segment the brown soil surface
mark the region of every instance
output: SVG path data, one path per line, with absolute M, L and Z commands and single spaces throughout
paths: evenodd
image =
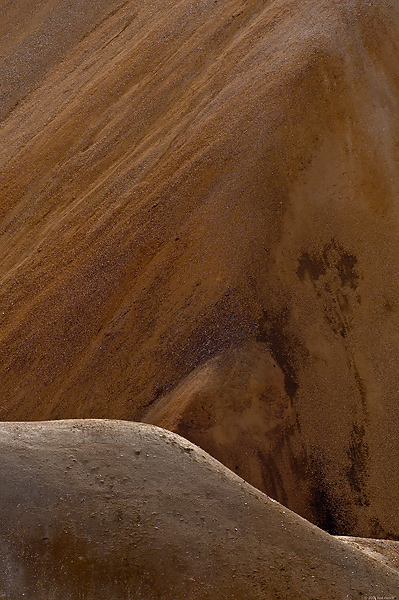
M 31 600 L 119 600 L 123 599 L 146 600 L 274 600 L 278 599 L 359 600 L 372 596 L 396 598 L 399 590 L 399 573 L 372 557 L 315 527 L 248 484 L 190 442 L 172 433 L 153 426 L 126 422 L 85 420 L 38 423 L 4 423 L 0 425 L 0 476 L 2 483 L 0 498 L 0 597 L 15 600 L 25 597 Z
M 0 319 L 0 419 L 7 421 L 90 417 L 145 420 L 182 433 L 259 488 L 331 533 L 390 538 L 399 537 L 399 464 L 398 276 L 399 272 L 398 197 L 399 4 L 381 0 L 212 0 L 43 1 L 16 0 L 2 3 L 0 54 Z
M 367 539 L 353 537 L 339 536 L 340 539 L 363 551 L 367 555 L 372 557 L 379 562 L 383 561 L 389 568 L 394 569 L 399 573 L 399 542 L 395 541 L 378 539 Z

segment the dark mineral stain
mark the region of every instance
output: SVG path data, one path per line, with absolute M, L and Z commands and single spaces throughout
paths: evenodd
M 282 504 L 287 505 L 288 500 L 281 471 L 281 465 L 276 457 L 269 455 L 266 456 L 259 451 L 257 452 L 260 468 L 261 466 L 262 480 L 263 486 L 267 494 Z
M 367 475 L 367 465 L 369 457 L 369 452 L 367 443 L 365 439 L 365 428 L 364 424 L 358 424 L 354 423 L 352 429 L 349 448 L 347 453 L 350 463 L 350 465 L 346 472 L 350 485 L 354 493 L 354 496 L 357 504 L 363 506 L 368 506 L 369 502 L 364 489 Z
M 287 333 L 288 311 L 283 311 L 278 315 L 274 317 L 269 317 L 266 311 L 264 311 L 258 325 L 257 341 L 268 345 L 274 358 L 279 365 L 284 375 L 284 385 L 287 395 L 292 399 L 295 395 L 299 386 L 293 364 L 293 354 L 297 344 L 297 340 L 292 339 Z
M 297 275 L 302 282 L 305 278 L 306 273 L 313 282 L 319 281 L 320 277 L 327 275 L 328 271 L 335 272 L 339 279 L 342 287 L 348 286 L 354 290 L 357 288 L 360 277 L 357 271 L 357 257 L 344 249 L 342 246 L 333 239 L 331 242 L 325 245 L 320 255 L 311 255 L 307 252 L 303 252 L 298 262 Z
M 355 365 L 353 365 L 354 375 L 355 379 L 359 392 L 363 408 L 367 413 L 367 390 L 366 386 L 357 369 Z
M 308 252 L 302 254 L 299 260 L 297 274 L 302 282 L 305 278 L 306 272 L 312 281 L 318 280 L 321 276 L 325 274 L 326 268 L 323 258 L 311 257 Z
M 357 268 L 357 257 L 346 250 L 337 242 L 333 238 L 322 250 L 319 254 L 303 253 L 298 260 L 297 275 L 302 282 L 307 275 L 312 283 L 317 296 L 321 303 L 325 316 L 333 331 L 345 339 L 352 325 L 351 312 L 351 306 L 355 300 L 359 304 L 361 300 L 359 295 L 354 296 L 353 291 L 357 289 L 360 277 Z
M 324 309 L 325 317 L 331 328 L 334 333 L 338 334 L 345 339 L 347 335 L 347 329 L 344 323 L 342 322 L 337 313 L 337 311 Z
M 357 257 L 344 251 L 340 246 L 337 246 L 337 252 L 339 250 L 340 258 L 336 265 L 337 270 L 341 281 L 342 287 L 346 285 L 350 287 L 355 290 L 358 286 L 359 276 L 356 271 L 357 261 Z
M 326 531 L 332 535 L 344 535 L 353 528 L 349 518 L 345 510 L 343 501 L 326 481 L 320 461 L 314 459 L 311 461 L 310 476 L 311 485 L 309 495 L 309 504 L 314 516 L 312 520 L 317 526 Z

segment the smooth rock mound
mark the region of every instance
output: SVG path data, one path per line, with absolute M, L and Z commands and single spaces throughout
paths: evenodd
M 399 575 L 384 564 L 322 531 L 258 491 L 185 439 L 154 426 L 114 421 L 72 421 L 38 423 L 4 423 L 0 425 L 0 477 L 2 484 L 0 499 L 0 597 L 15 600 L 25 597 L 31 600 L 139 600 L 185 600 L 194 599 L 263 600 L 313 598 L 324 600 L 360 599 L 366 596 L 395 596 L 399 589 Z

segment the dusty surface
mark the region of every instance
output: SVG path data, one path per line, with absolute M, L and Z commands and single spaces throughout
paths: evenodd
M 185 439 L 156 427 L 134 423 L 84 420 L 37 423 L 4 423 L 0 425 L 0 475 L 2 483 L 0 498 L 0 597 L 15 600 L 25 597 L 31 600 L 122 600 L 189 600 L 193 599 L 234 600 L 362 599 L 373 596 L 397 598 L 399 590 L 399 573 L 374 558 L 320 530 L 258 491 Z
M 398 280 L 399 266 L 398 193 L 399 5 L 383 0 L 260 0 L 151 0 L 112 2 L 2 0 L 1 8 L 0 75 L 1 79 L 0 172 L 0 419 L 9 420 L 96 417 L 147 420 L 184 434 L 253 484 L 332 533 L 396 538 L 399 534 L 398 428 L 399 418 L 397 352 L 399 332 Z
M 394 569 L 399 573 L 399 542 L 390 540 L 359 538 L 353 537 L 339 536 L 340 539 L 363 551 L 366 554 L 379 562 L 384 562 L 389 568 Z

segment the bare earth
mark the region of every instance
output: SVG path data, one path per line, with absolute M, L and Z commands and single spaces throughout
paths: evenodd
M 183 435 L 251 484 L 326 531 L 343 536 L 399 540 L 399 404 L 398 400 L 399 278 L 399 3 L 386 0 L 124 0 L 42 0 L 0 0 L 0 419 L 5 422 L 95 418 L 145 421 Z M 271 501 L 209 459 L 198 450 L 186 454 L 169 443 L 173 435 L 139 425 L 96 423 L 2 425 L 0 440 L 3 455 L 0 502 L 6 503 L 0 527 L 11 527 L 0 547 L 4 596 L 19 599 L 25 585 L 30 598 L 78 598 L 81 579 L 94 599 L 101 584 L 105 598 L 116 598 L 123 579 L 135 598 L 175 593 L 180 598 L 279 598 L 334 598 L 398 594 L 397 564 L 375 554 L 398 546 L 334 539 Z M 153 537 L 144 536 L 142 560 L 177 568 L 170 576 L 148 581 L 117 559 L 127 555 L 130 567 L 138 560 L 128 535 L 138 536 L 133 492 L 143 494 L 152 512 L 144 512 Z M 128 438 L 143 434 L 166 451 L 153 466 L 163 479 L 131 480 L 137 460 Z M 192 520 L 206 495 L 194 496 L 193 468 L 201 470 L 195 484 L 215 494 L 206 527 Z M 55 557 L 69 551 L 72 560 L 50 575 L 46 543 Z M 97 467 L 118 477 L 119 497 L 90 470 Z M 239 540 L 225 531 L 225 522 L 248 529 Z M 15 550 L 19 539 L 21 553 L 38 543 L 31 563 Z M 128 463 L 119 465 L 116 454 L 119 445 L 128 452 Z M 178 509 L 187 524 L 175 540 Z M 158 526 L 150 514 L 166 506 L 170 503 Z M 126 511 L 127 533 L 116 518 L 117 510 Z M 51 537 L 50 524 L 59 522 L 65 527 Z M 208 557 L 203 564 L 195 555 L 196 546 Z M 296 566 L 290 567 L 281 553 L 289 553 Z M 93 435 L 109 441 L 82 443 Z M 207 569 L 220 561 L 227 569 Z M 196 576 L 212 587 L 196 586 Z M 68 463 L 76 448 L 78 464 Z M 42 590 L 53 579 L 58 587 Z M 253 507 L 247 515 L 241 500 Z

